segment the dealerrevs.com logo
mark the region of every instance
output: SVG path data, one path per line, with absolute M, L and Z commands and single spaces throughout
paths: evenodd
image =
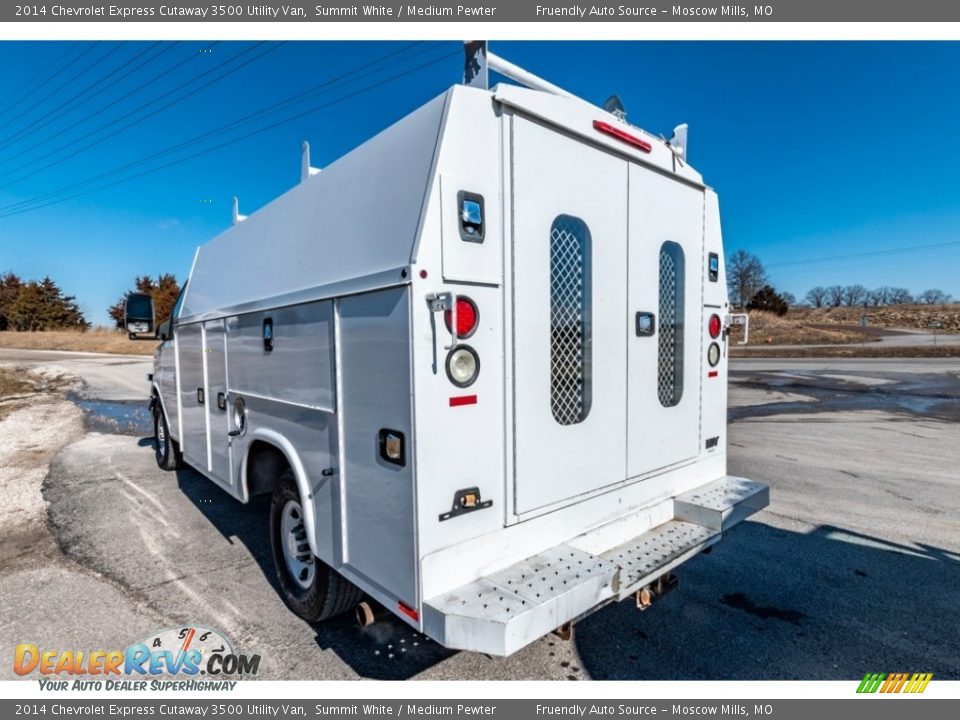
M 258 674 L 261 658 L 259 654 L 246 655 L 235 652 L 232 643 L 220 632 L 198 625 L 163 630 L 129 646 L 124 650 L 44 649 L 32 643 L 19 643 L 14 650 L 14 672 L 21 676 L 38 675 L 42 690 L 154 690 L 232 690 L 238 677 L 250 677 Z

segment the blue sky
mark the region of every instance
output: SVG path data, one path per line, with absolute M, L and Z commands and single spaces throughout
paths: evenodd
M 52 275 L 95 323 L 107 323 L 106 308 L 130 286 L 136 274 L 171 272 L 184 279 L 196 247 L 229 225 L 232 195 L 240 196 L 242 212 L 250 213 L 298 182 L 300 141 L 310 140 L 314 165 L 325 165 L 460 79 L 462 62 L 458 43 L 317 42 L 256 45 L 252 43 L 96 44 L 2 42 L 0 50 L 0 200 L 0 268 L 31 278 Z M 918 292 L 934 286 L 960 298 L 960 138 L 956 132 L 960 110 L 960 43 L 686 42 L 494 42 L 494 51 L 600 105 L 612 92 L 621 95 L 632 123 L 666 136 L 678 122 L 690 123 L 690 161 L 719 192 L 727 252 L 743 248 L 760 255 L 775 285 L 800 297 L 814 284 L 896 285 Z M 206 140 L 99 181 L 104 184 L 165 164 L 342 97 L 340 102 L 218 150 L 102 190 L 16 215 L 22 203 L 86 180 L 222 126 L 391 53 L 395 54 L 277 114 L 212 135 Z M 23 87 L 60 57 L 64 70 L 37 89 Z M 206 83 L 205 88 L 125 130 L 117 130 Z M 51 200 L 99 186 L 95 183 L 51 196 Z M 230 75 L 219 75 L 250 60 Z

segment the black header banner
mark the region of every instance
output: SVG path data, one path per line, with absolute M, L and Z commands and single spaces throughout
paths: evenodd
M 202 1 L 166 2 L 155 0 L 64 0 L 57 2 L 1 4 L 0 22 L 279 22 L 287 23 L 328 22 L 431 22 L 435 21 L 562 22 L 945 22 L 960 21 L 960 3 L 935 0 L 763 0 L 738 4 L 716 2 L 711 0 L 640 0 L 632 2 L 593 3 L 533 0 L 490 0 L 481 3 L 474 0 L 418 2 L 361 2 L 322 0 L 278 2 L 270 0 L 251 3 L 209 4 Z
M 900 720 L 906 716 L 914 720 L 938 720 L 956 715 L 960 701 L 944 699 L 897 699 L 773 700 L 751 699 L 723 700 L 620 699 L 572 700 L 492 699 L 428 700 L 257 700 L 227 696 L 216 699 L 203 698 L 168 700 L 160 698 L 128 699 L 78 699 L 0 700 L 0 713 L 7 718 L 27 716 L 52 717 L 116 718 L 121 719 L 150 717 L 156 720 L 187 715 L 204 717 L 228 716 L 234 720 L 250 720 L 302 718 L 348 718 L 442 716 L 453 718 L 483 718 L 487 720 L 595 720 L 601 716 L 608 720 L 644 720 L 649 717 L 678 718 L 717 716 L 771 720 L 807 720 L 818 717 L 843 717 L 852 720 Z

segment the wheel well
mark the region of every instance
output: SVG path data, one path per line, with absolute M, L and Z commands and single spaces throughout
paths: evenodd
M 260 494 L 269 493 L 273 491 L 282 472 L 289 464 L 283 452 L 273 445 L 261 440 L 255 440 L 250 446 L 247 454 L 246 469 L 246 480 L 247 490 L 250 497 Z

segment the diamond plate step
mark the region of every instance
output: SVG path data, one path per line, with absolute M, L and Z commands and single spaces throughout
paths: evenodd
M 602 557 L 616 564 L 621 570 L 617 598 L 621 600 L 641 588 L 716 542 L 720 539 L 720 533 L 693 523 L 673 520 L 651 529 L 646 533 L 624 544 L 603 553 Z
M 615 563 L 564 545 L 558 546 L 427 601 L 424 607 L 424 630 L 448 647 L 507 655 L 613 597 L 613 587 L 618 567 Z
M 676 519 L 698 524 L 716 531 L 723 531 L 769 505 L 769 491 L 766 485 L 738 477 L 727 476 L 719 480 L 674 497 L 674 515 Z
M 767 486 L 744 479 L 729 476 L 673 498 L 675 518 L 598 555 L 563 544 L 425 601 L 422 614 L 424 633 L 448 647 L 505 656 L 566 623 L 575 620 L 613 600 L 622 600 L 719 540 L 723 531 L 769 504 Z M 592 530 L 601 533 L 606 526 Z M 587 535 L 569 541 L 575 543 Z

